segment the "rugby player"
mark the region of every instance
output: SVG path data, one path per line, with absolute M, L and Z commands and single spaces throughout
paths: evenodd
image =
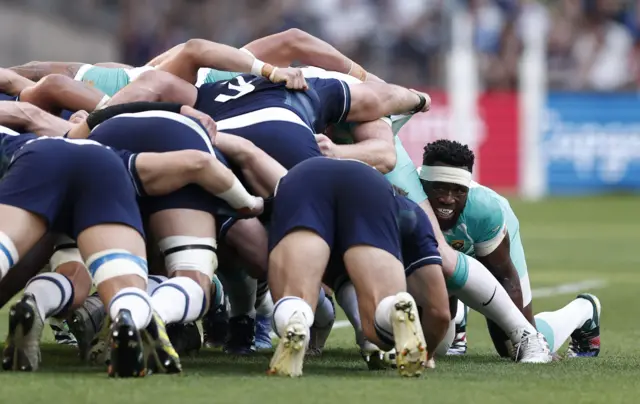
M 423 187 L 435 212 L 447 242 L 457 250 L 475 257 L 484 264 L 508 292 L 511 299 L 533 325 L 544 335 L 550 346 L 552 352 L 556 352 L 570 336 L 572 338 L 566 356 L 597 357 L 600 350 L 600 327 L 601 305 L 597 297 L 587 293 L 578 295 L 576 299 L 560 310 L 553 312 L 544 312 L 533 316 L 531 288 L 518 220 L 507 200 L 492 190 L 471 180 L 475 157 L 473 152 L 465 145 L 449 140 L 439 140 L 425 146 L 420 176 Z M 508 356 L 509 352 L 505 336 L 491 320 L 487 321 L 494 344 L 500 356 Z M 456 331 L 457 349 L 452 352 L 459 354 L 466 352 L 466 334 L 458 322 Z M 458 309 L 466 311 L 464 306 Z
M 275 303 L 273 316 L 274 328 L 281 338 L 270 364 L 270 373 L 288 376 L 301 376 L 304 355 L 309 339 L 309 327 L 314 323 L 314 312 L 323 275 L 331 259 L 343 264 L 358 291 L 365 335 L 380 345 L 396 344 L 398 367 L 402 376 L 416 376 L 421 374 L 427 360 L 426 345 L 415 300 L 406 292 L 406 283 L 400 256 L 400 236 L 396 222 L 400 214 L 393 189 L 380 173 L 360 161 L 331 159 L 319 157 L 303 161 L 290 170 L 277 186 L 271 226 L 269 230 L 269 284 Z M 440 261 L 435 259 L 425 265 L 437 265 Z
M 20 134 L 6 127 L 0 127 L 6 173 L 0 186 L 0 213 L 2 219 L 0 273 L 4 276 L 23 255 L 49 230 L 69 234 L 78 240 L 83 260 L 92 273 L 103 300 L 109 304 L 114 321 L 113 329 L 129 339 L 127 344 L 114 345 L 109 376 L 142 376 L 145 371 L 142 360 L 136 361 L 138 352 L 142 358 L 141 330 L 149 342 L 158 337 L 151 307 L 142 287 L 146 281 L 146 266 L 142 222 L 137 210 L 134 190 L 120 156 L 102 145 L 88 141 L 75 141 L 42 137 L 29 133 Z M 45 315 L 63 311 L 73 300 L 71 281 L 60 274 L 42 274 L 33 279 L 27 286 L 24 297 L 9 310 L 9 333 L 3 353 L 3 369 L 30 371 L 38 368 L 40 355 L 38 342 L 41 334 Z M 50 285 L 48 294 L 38 293 L 42 298 L 39 307 L 34 294 Z M 74 192 L 78 189 L 84 190 L 80 195 Z

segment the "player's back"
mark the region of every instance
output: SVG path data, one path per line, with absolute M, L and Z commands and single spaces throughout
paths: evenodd
M 307 81 L 309 89 L 305 91 L 296 91 L 287 89 L 283 83 L 273 83 L 265 78 L 246 74 L 238 76 L 231 80 L 202 85 L 199 89 L 198 96 L 195 107 L 211 116 L 216 122 L 257 111 L 273 108 L 288 109 L 301 118 L 302 122 L 316 133 L 322 133 L 328 124 L 345 119 L 350 105 L 350 95 L 344 82 L 333 79 L 311 79 Z M 271 120 L 278 120 L 278 116 L 272 116 Z M 273 109 L 268 111 L 273 115 Z

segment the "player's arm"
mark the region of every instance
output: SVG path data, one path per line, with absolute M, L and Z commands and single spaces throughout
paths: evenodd
M 184 43 L 182 43 L 177 45 L 157 56 L 148 62 L 145 66 L 147 66 L 156 67 L 169 58 L 174 56 L 177 53 L 184 47 Z
M 407 279 L 407 287 L 408 291 L 414 298 L 417 304 L 421 309 L 421 322 L 429 353 L 429 358 L 432 358 L 438 346 L 444 338 L 446 334 L 451 320 L 447 289 L 441 265 L 425 265 L 413 271 Z
M 0 101 L 0 124 L 18 130 L 23 130 L 27 132 L 31 132 L 39 136 L 46 136 L 53 137 L 62 136 L 72 128 L 72 124 L 48 113 L 37 107 L 31 104 L 23 102 L 4 101 Z
M 17 96 L 25 89 L 29 87 L 34 85 L 35 83 L 27 78 L 23 77 L 16 73 L 10 70 L 6 69 L 0 68 L 0 92 L 13 96 Z
M 171 73 L 191 83 L 196 83 L 198 70 L 206 67 L 220 70 L 236 72 L 251 73 L 257 76 L 263 76 L 274 82 L 286 82 L 287 87 L 293 89 L 306 89 L 307 85 L 300 69 L 279 69 L 269 64 L 266 64 L 253 56 L 236 48 L 214 42 L 201 39 L 191 39 L 185 43 L 183 47 L 158 65 L 158 69 Z
M 383 120 L 378 120 L 364 123 L 352 126 L 352 135 L 354 140 L 354 144 L 342 145 L 337 145 L 332 142 L 324 135 L 316 135 L 319 146 L 325 156 L 346 159 L 355 159 L 366 163 L 374 167 L 382 173 L 385 174 L 393 170 L 396 164 L 396 154 L 393 134 L 390 125 Z
M 476 255 L 478 260 L 492 273 L 505 289 L 514 303 L 524 314 L 529 322 L 535 326 L 535 322 L 531 311 L 524 310 L 522 292 L 520 279 L 516 268 L 511 259 L 510 244 L 510 238 L 508 232 L 505 228 L 497 237 L 484 243 L 483 247 L 478 250 L 478 246 L 476 243 Z
M 54 114 L 58 114 L 61 110 L 66 109 L 72 111 L 76 111 L 80 110 L 91 111 L 105 104 L 109 99 L 109 97 L 97 89 L 84 83 L 60 74 L 53 74 L 47 76 L 40 80 L 32 86 L 23 90 L 20 94 L 20 101 L 28 102 Z
M 258 39 L 243 47 L 261 60 L 279 67 L 287 67 L 297 61 L 305 65 L 317 67 L 350 75 L 362 81 L 370 79 L 380 81 L 375 75 L 369 76 L 365 69 L 343 54 L 330 44 L 302 30 L 294 28 Z

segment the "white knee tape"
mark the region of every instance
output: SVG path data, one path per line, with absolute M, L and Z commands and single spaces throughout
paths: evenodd
M 86 265 L 93 278 L 94 285 L 97 286 L 104 281 L 121 276 L 134 275 L 138 276 L 144 279 L 146 284 L 148 271 L 146 260 L 127 251 L 122 249 L 110 249 L 94 254 L 87 260 Z
M 4 232 L 0 232 L 0 278 L 4 277 L 10 268 L 15 265 L 19 261 L 19 257 L 16 246 L 10 238 Z
M 57 235 L 54 247 L 54 252 L 49 262 L 51 271 L 55 271 L 60 265 L 71 262 L 76 262 L 84 264 L 84 262 L 78 248 L 75 240 L 65 235 Z
M 159 247 L 165 258 L 165 265 L 167 270 L 170 275 L 179 270 L 184 271 L 198 271 L 212 278 L 218 265 L 216 252 L 217 244 L 215 238 L 203 238 L 188 236 L 170 236 L 159 241 Z

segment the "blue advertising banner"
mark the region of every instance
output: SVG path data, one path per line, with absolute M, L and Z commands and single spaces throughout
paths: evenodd
M 616 191 L 629 191 L 640 192 L 640 95 L 631 94 L 550 93 L 548 97 L 546 116 L 542 131 L 541 153 L 544 173 L 546 177 L 547 194 L 558 195 L 593 194 Z

